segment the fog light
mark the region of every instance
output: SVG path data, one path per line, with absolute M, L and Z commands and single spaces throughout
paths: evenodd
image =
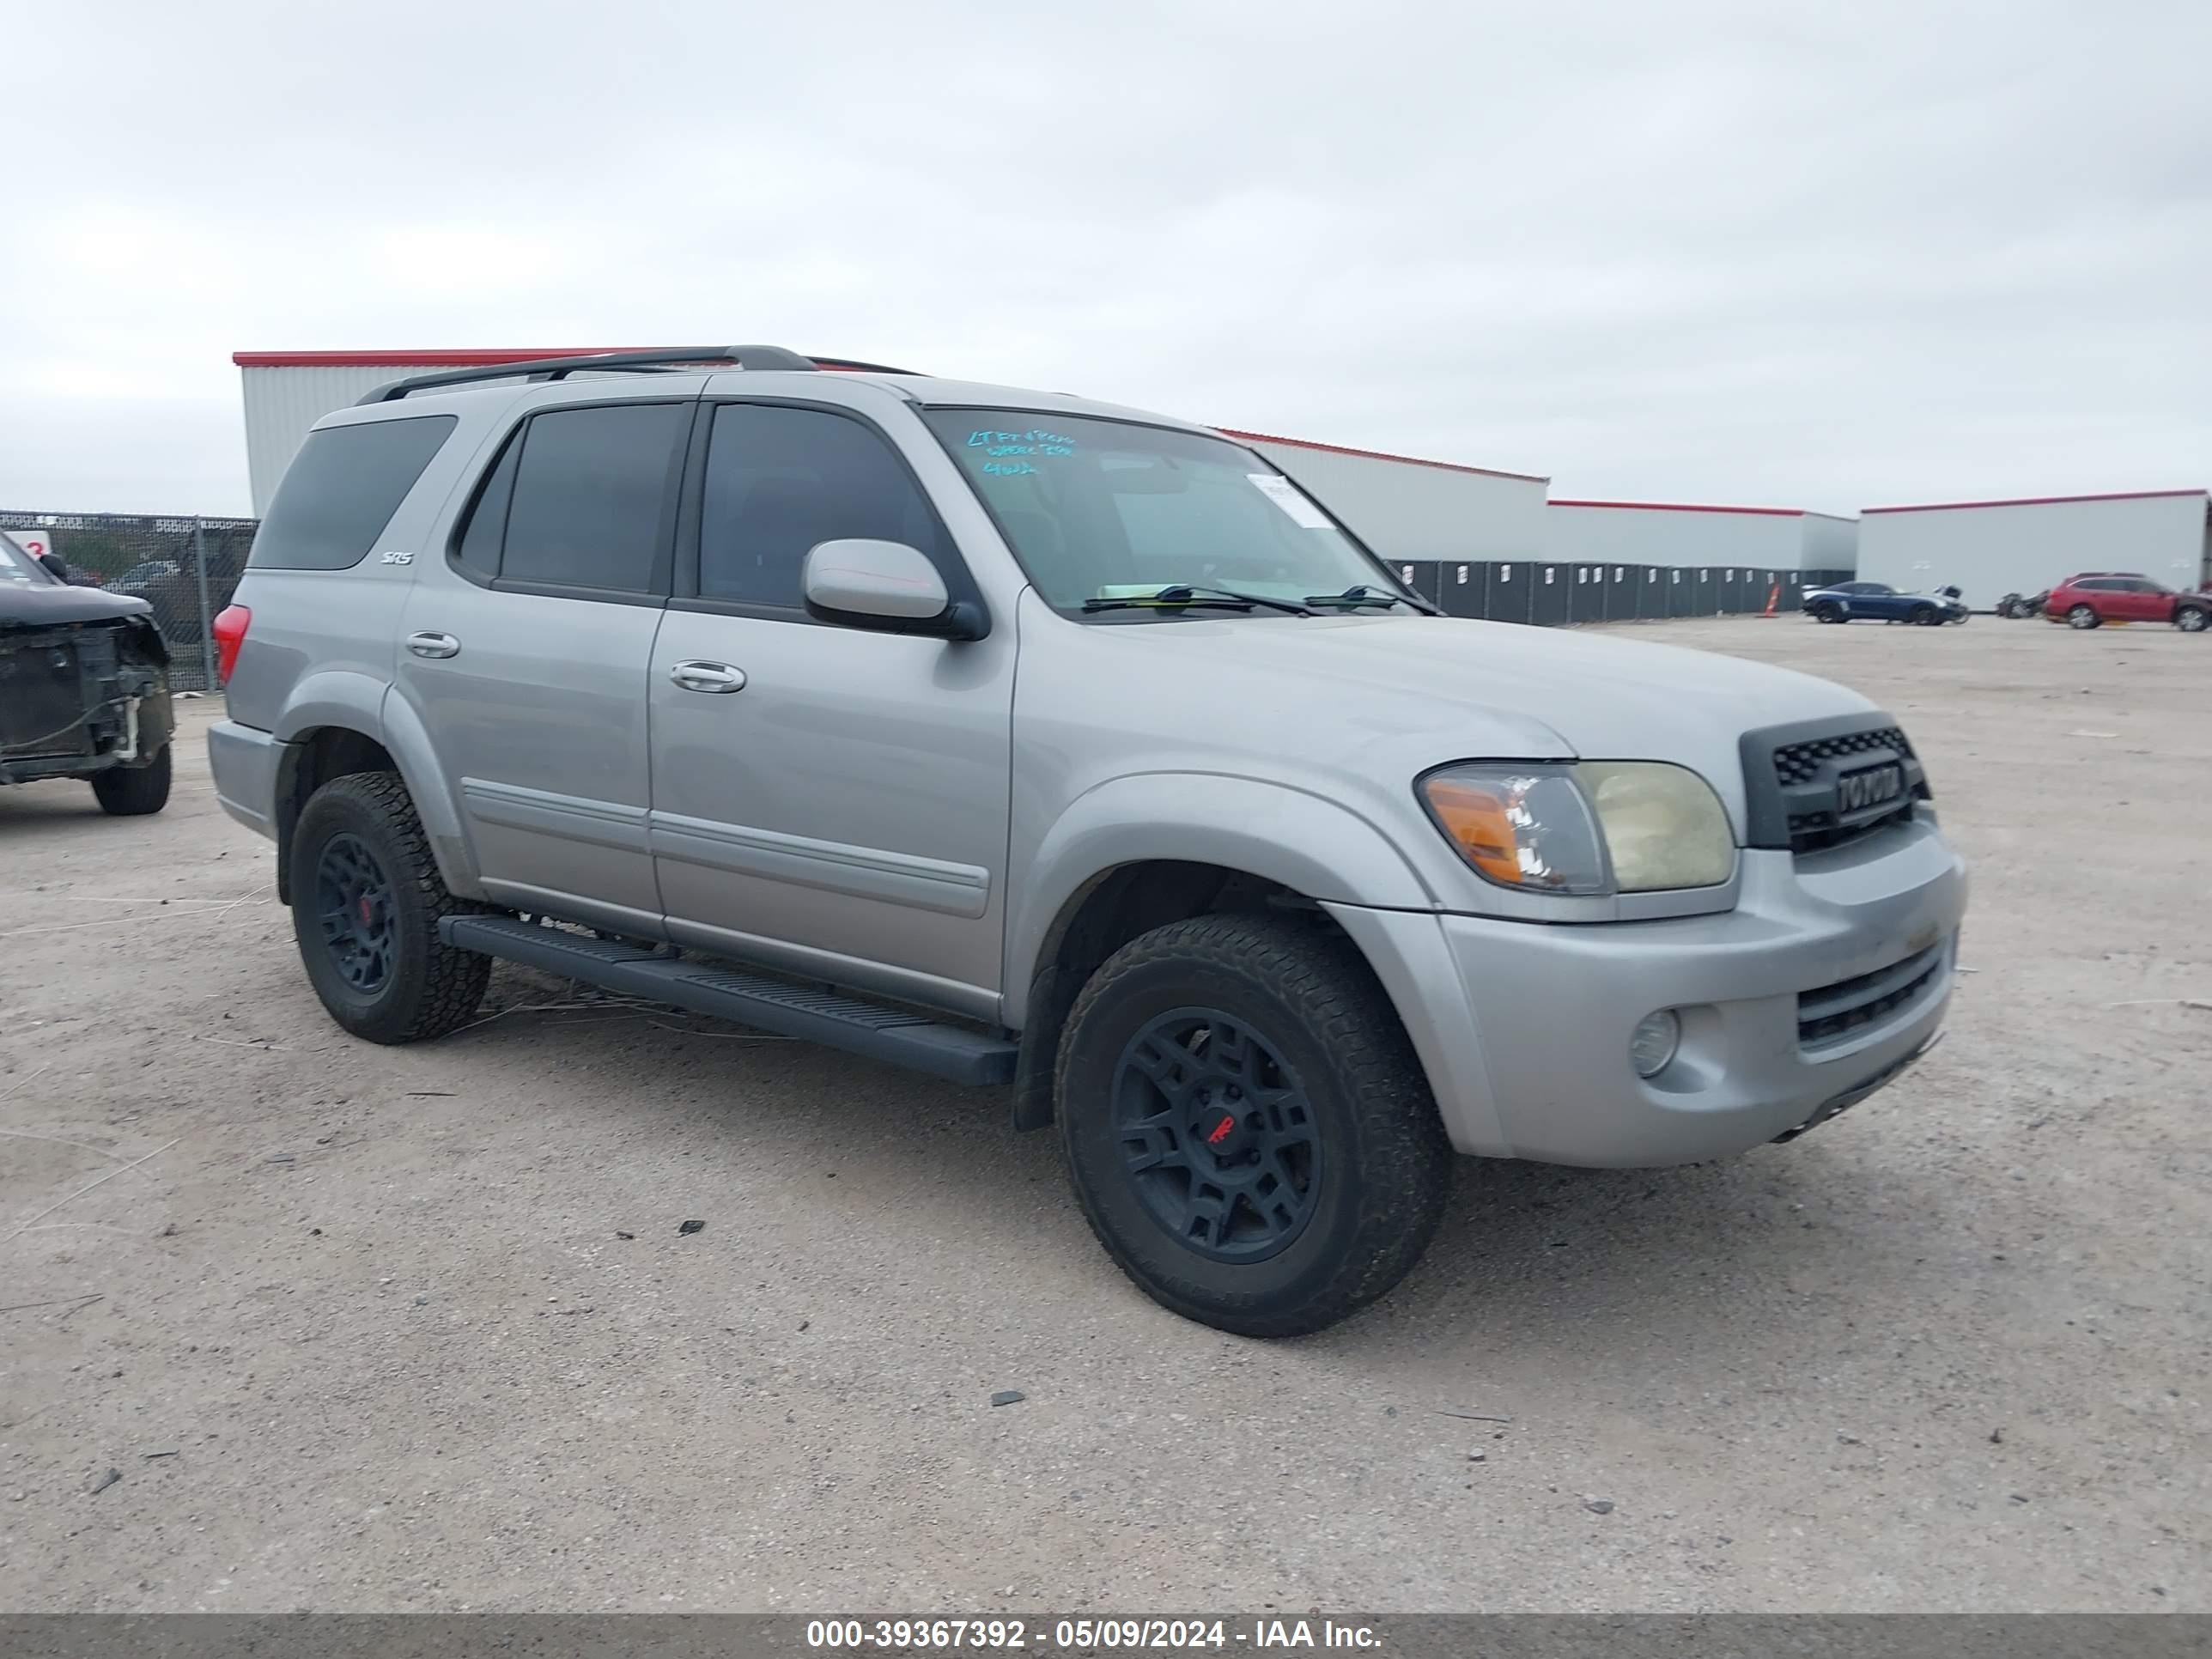
M 1634 1029 L 1630 1043 L 1631 1059 L 1639 1076 L 1649 1079 L 1672 1062 L 1680 1043 L 1680 1024 L 1676 1013 L 1670 1009 L 1656 1012 L 1642 1019 Z

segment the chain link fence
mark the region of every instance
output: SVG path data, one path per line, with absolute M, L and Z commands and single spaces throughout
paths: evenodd
M 72 581 L 143 599 L 149 602 L 170 651 L 172 689 L 183 692 L 215 690 L 212 620 L 228 603 L 242 573 L 258 520 L 242 519 L 0 511 L 0 529 L 33 552 L 52 552 L 66 562 Z

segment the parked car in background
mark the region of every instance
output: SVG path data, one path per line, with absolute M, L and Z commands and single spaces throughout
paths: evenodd
M 2166 623 L 2185 632 L 2204 632 L 2212 623 L 2212 592 L 2179 592 L 2137 573 L 2086 572 L 2069 576 L 2049 592 L 2042 611 L 2046 618 L 2080 629 L 2094 629 L 2107 623 Z
M 111 584 L 108 591 L 143 599 L 150 605 L 156 623 L 164 634 L 173 638 L 191 638 L 198 635 L 196 582 L 187 568 L 179 561 L 160 559 L 144 561 L 125 571 Z
M 141 597 L 183 580 L 185 574 L 183 564 L 172 560 L 148 560 L 133 566 L 117 577 L 110 586 L 111 591 Z
M 1926 626 L 1940 626 L 1947 623 L 1965 623 L 1970 613 L 1954 587 L 1930 593 L 1902 592 L 1886 584 L 1869 581 L 1850 581 L 1809 592 L 1802 597 L 1802 609 L 1820 622 L 1833 624 L 1863 619 L 1906 623 Z
M 35 557 L 0 532 L 0 786 L 65 778 L 87 780 L 105 811 L 125 816 L 159 812 L 170 791 L 172 717 L 166 645 L 145 600 L 70 585 L 63 562 L 52 552 Z

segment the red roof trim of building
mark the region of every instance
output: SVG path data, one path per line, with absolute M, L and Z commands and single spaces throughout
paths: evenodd
M 2133 491 L 2029 498 L 1959 501 L 1863 507 L 1863 514 L 1959 510 L 1990 507 L 2021 507 L 2143 499 L 2158 499 L 2208 495 L 2206 488 Z
M 1557 498 L 1553 498 L 1548 504 L 1556 507 L 1776 516 L 1806 517 L 1807 509 L 1767 507 Z
M 1548 477 L 1443 461 L 1306 440 L 1221 427 L 1215 428 L 1224 435 L 1248 442 L 1268 443 L 1351 457 L 1421 465 L 1451 471 L 1529 482 L 1549 483 Z

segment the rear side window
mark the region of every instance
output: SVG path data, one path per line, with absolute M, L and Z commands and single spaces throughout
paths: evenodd
M 458 422 L 454 416 L 442 415 L 363 422 L 310 432 L 288 470 L 255 538 L 247 562 L 252 567 L 328 570 L 350 568 L 366 556 L 398 507 Z
M 681 434 L 687 428 L 692 404 L 686 403 L 584 406 L 536 415 L 523 434 L 514 473 L 498 573 L 501 580 L 636 592 L 655 591 L 660 582 L 657 569 Z M 491 502 L 494 492 L 488 490 L 478 508 Z
M 471 506 L 462 533 L 454 546 L 453 559 L 478 580 L 488 582 L 497 576 L 514 483 L 522 447 L 523 435 L 520 429 L 507 440 Z
M 902 461 L 883 436 L 860 422 L 817 410 L 767 404 L 728 404 L 715 409 L 707 458 L 701 509 L 698 591 L 701 597 L 769 607 L 802 609 L 801 570 L 806 554 L 820 542 L 846 538 L 883 539 L 915 545 L 945 568 L 949 553 L 936 514 Z

